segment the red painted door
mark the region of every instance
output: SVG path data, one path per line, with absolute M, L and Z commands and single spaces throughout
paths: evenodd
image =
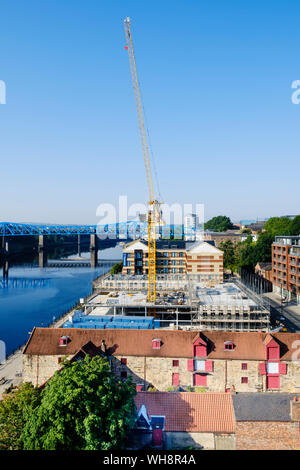
M 267 376 L 267 389 L 279 389 L 280 387 L 280 379 L 279 375 L 277 376 Z
M 194 386 L 207 386 L 207 378 L 206 374 L 194 374 Z
M 206 355 L 206 346 L 202 345 L 196 345 L 194 348 L 194 356 L 199 357 L 205 357 Z
M 163 435 L 163 430 L 161 429 L 153 429 L 152 434 L 152 444 L 155 446 L 160 446 L 162 445 Z
M 275 360 L 279 359 L 279 347 L 268 347 L 268 360 Z
M 172 385 L 175 386 L 179 386 L 179 373 L 173 373 L 172 376 Z

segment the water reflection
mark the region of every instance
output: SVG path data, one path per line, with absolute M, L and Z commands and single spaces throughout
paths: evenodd
M 3 277 L 2 281 L 0 278 L 0 289 L 8 288 L 19 289 L 19 288 L 24 289 L 33 288 L 33 289 L 37 288 L 41 288 L 45 287 L 50 284 L 50 279 L 34 279 L 18 278 L 12 277 L 14 278 Z
M 92 282 L 98 276 L 108 271 L 111 266 L 99 266 L 95 268 L 84 267 L 52 268 L 46 267 L 42 269 L 33 264 L 17 265 L 10 261 L 10 265 L 5 267 L 5 276 L 0 278 L 0 340 L 5 341 L 7 354 L 10 354 L 28 339 L 28 333 L 35 327 L 47 326 L 67 312 L 76 305 L 81 297 L 85 297 L 92 292 Z M 99 260 L 110 259 L 121 259 L 121 248 L 117 246 L 99 251 Z M 63 254 L 70 256 L 71 252 Z M 85 257 L 83 252 L 81 257 Z

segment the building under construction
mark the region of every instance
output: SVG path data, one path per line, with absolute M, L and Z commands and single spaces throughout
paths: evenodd
M 82 306 L 84 315 L 97 316 L 101 315 L 124 316 L 154 316 L 160 328 L 243 331 L 270 331 L 270 311 L 265 305 L 259 304 L 251 298 L 235 283 L 227 282 L 217 285 L 213 288 L 205 287 L 187 275 L 157 275 L 157 294 L 155 303 L 149 303 L 147 297 L 147 275 L 135 275 L 131 276 L 121 275 L 109 275 L 94 282 L 95 295 L 91 300 Z
M 157 228 L 164 224 L 160 207 L 161 203 L 156 197 L 152 176 L 150 156 L 147 139 L 147 135 L 143 112 L 143 107 L 133 47 L 130 18 L 125 18 L 124 22 L 126 42 L 125 48 L 128 52 L 132 80 L 148 189 L 148 233 L 147 240 L 136 240 L 123 247 L 123 269 L 121 275 L 102 277 L 94 283 L 95 296 L 82 306 L 80 322 L 86 323 L 87 315 L 93 324 L 92 328 L 120 325 L 129 328 L 131 321 L 102 321 L 103 318 L 130 317 L 152 317 L 156 323 L 151 323 L 153 327 L 181 329 L 260 331 L 269 331 L 270 314 L 263 305 L 258 305 L 251 299 L 236 285 L 223 283 L 223 252 L 210 243 L 205 242 L 189 245 L 184 241 L 169 240 L 163 241 L 157 239 Z M 134 326 L 139 327 L 138 322 L 132 318 Z

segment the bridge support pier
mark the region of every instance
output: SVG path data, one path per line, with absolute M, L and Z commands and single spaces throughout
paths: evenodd
M 9 245 L 7 241 L 5 241 L 5 237 L 3 235 L 2 240 L 1 249 L 1 253 L 4 259 L 8 257 L 9 255 Z
M 46 266 L 47 262 L 47 256 L 45 246 L 45 240 L 44 235 L 39 235 L 38 244 L 39 265 L 40 268 L 44 268 Z
M 9 268 L 9 264 L 8 260 L 4 260 L 3 267 L 3 280 L 8 280 Z
M 81 245 L 80 234 L 78 234 L 78 257 L 81 257 Z
M 91 234 L 90 237 L 90 263 L 92 268 L 94 268 L 97 266 L 98 262 L 98 239 L 96 234 Z
M 9 260 L 8 262 L 9 254 L 9 246 L 8 242 L 5 241 L 5 237 L 3 235 L 2 240 L 1 249 L 0 251 L 3 262 L 3 279 L 6 280 L 8 279 L 9 265 Z

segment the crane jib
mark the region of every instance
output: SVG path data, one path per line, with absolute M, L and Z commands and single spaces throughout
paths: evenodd
M 137 112 L 139 130 L 142 147 L 144 162 L 146 171 L 146 175 L 149 197 L 148 226 L 148 302 L 155 303 L 156 297 L 156 222 L 159 217 L 159 204 L 155 198 L 151 169 L 149 154 L 145 129 L 142 103 L 138 79 L 130 27 L 130 18 L 126 18 L 124 22 L 126 41 L 127 44 L 126 49 L 128 53 L 131 73 Z

